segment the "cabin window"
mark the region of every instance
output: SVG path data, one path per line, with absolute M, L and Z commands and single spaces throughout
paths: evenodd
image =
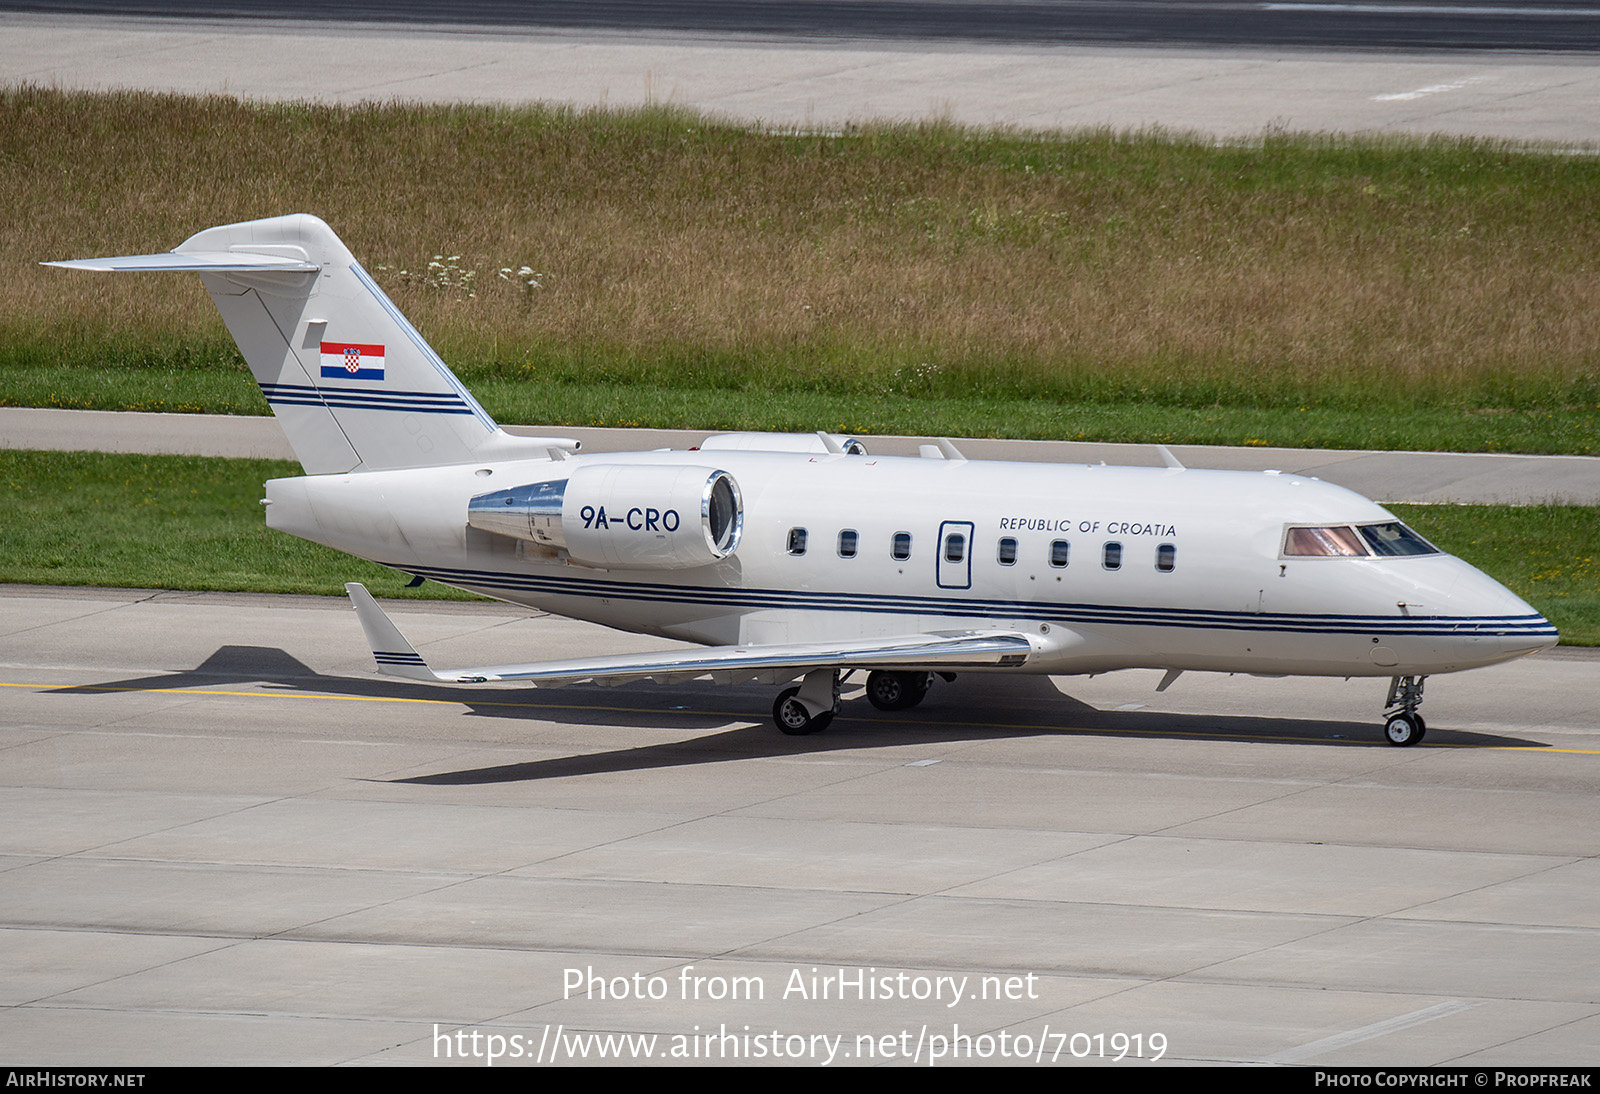
M 790 528 L 788 533 L 786 549 L 788 554 L 797 556 L 805 554 L 807 546 L 807 529 L 800 527 Z
M 965 556 L 965 550 L 966 544 L 964 535 L 960 533 L 952 533 L 946 537 L 944 556 L 946 561 L 952 563 L 961 563 Z
M 858 548 L 858 532 L 852 528 L 840 531 L 838 538 L 838 555 L 843 558 L 852 558 L 856 556 Z
M 1374 554 L 1381 556 L 1398 556 L 1440 553 L 1438 549 L 1406 526 L 1398 522 L 1360 526 L 1360 532 L 1371 546 Z
M 1285 556 L 1305 557 L 1364 557 L 1369 553 L 1356 531 L 1348 526 L 1326 527 L 1293 527 L 1287 530 L 1283 552 Z
M 1103 568 L 1113 571 L 1120 569 L 1122 562 L 1122 545 L 1118 542 L 1109 542 L 1104 545 L 1103 552 Z
M 1158 545 L 1156 555 L 1156 568 L 1160 573 L 1171 573 L 1175 569 L 1176 546 L 1170 543 Z
M 1063 540 L 1056 540 L 1051 543 L 1049 551 L 1049 565 L 1055 568 L 1064 568 L 1068 565 L 1070 549 L 1069 541 Z
M 1017 542 L 1014 538 L 1006 537 L 999 540 L 997 551 L 997 561 L 1004 566 L 1014 565 L 1017 559 Z
M 911 555 L 912 538 L 910 532 L 898 532 L 893 535 L 891 553 L 894 560 L 899 561 L 907 561 Z

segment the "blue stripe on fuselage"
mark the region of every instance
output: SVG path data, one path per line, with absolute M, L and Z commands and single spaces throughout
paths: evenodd
M 666 585 L 392 564 L 395 568 L 443 583 L 491 591 L 672 603 L 712 604 L 735 609 L 786 609 L 1034 620 L 1074 624 L 1103 624 L 1308 633 L 1354 633 L 1399 636 L 1557 636 L 1556 628 L 1537 613 L 1513 616 L 1371 616 L 1338 614 L 1233 612 L 1203 609 L 1161 608 L 946 597 L 918 597 L 842 592 L 819 592 Z

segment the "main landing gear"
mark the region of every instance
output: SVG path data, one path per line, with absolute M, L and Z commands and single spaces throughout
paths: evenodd
M 908 709 L 920 703 L 926 695 L 932 683 L 933 674 L 928 672 L 900 672 L 874 671 L 868 674 L 866 685 L 866 695 L 870 703 L 876 708 L 883 711 L 894 711 Z
M 827 727 L 835 717 L 835 711 L 829 710 L 812 715 L 798 697 L 801 687 L 791 687 L 781 692 L 774 705 L 773 718 L 780 731 L 787 735 L 800 736 L 819 732 Z
M 1385 736 L 1390 744 L 1403 747 L 1413 745 L 1421 741 L 1426 733 L 1426 724 L 1416 709 L 1422 703 L 1425 676 L 1401 676 L 1392 678 L 1391 684 L 1385 706 L 1390 709 L 1385 722 Z
M 787 735 L 800 736 L 820 732 L 830 724 L 839 708 L 840 674 L 836 669 L 813 670 L 805 676 L 800 686 L 787 688 L 779 694 L 773 708 L 773 718 L 780 731 Z
M 787 688 L 779 694 L 773 708 L 773 719 L 780 731 L 787 735 L 807 735 L 819 732 L 830 724 L 838 710 L 841 676 L 838 670 L 824 669 L 808 673 L 799 686 Z M 895 672 L 878 670 L 869 672 L 866 683 L 866 697 L 878 710 L 891 711 L 910 709 L 922 701 L 932 685 L 935 673 L 921 671 Z M 946 680 L 955 679 L 953 674 L 939 673 Z

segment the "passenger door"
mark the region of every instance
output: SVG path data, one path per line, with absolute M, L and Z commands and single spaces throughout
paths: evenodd
M 937 564 L 937 586 L 944 589 L 971 589 L 972 540 L 975 526 L 972 522 L 946 521 L 940 524 Z

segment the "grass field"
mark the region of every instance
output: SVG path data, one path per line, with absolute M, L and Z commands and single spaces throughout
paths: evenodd
M 9 503 L 6 518 L 0 525 L 0 582 L 342 595 L 344 581 L 362 581 L 379 596 L 478 599 L 431 583 L 414 590 L 403 588 L 410 577 L 268 529 L 259 502 L 266 479 L 301 474 L 299 464 L 281 461 L 69 452 L 0 451 L 0 480 Z
M 9 502 L 7 519 L 0 523 L 0 582 L 342 594 L 344 581 L 360 580 L 379 596 L 471 598 L 430 582 L 414 590 L 404 588 L 406 576 L 267 529 L 258 502 L 265 479 L 299 474 L 298 465 L 287 462 L 184 457 L 0 451 L 0 479 Z M 1600 645 L 1600 524 L 1589 509 L 1555 506 L 1395 506 L 1390 508 L 1441 547 L 1477 565 L 1523 596 L 1558 626 L 1566 643 Z
M 36 266 L 43 259 L 163 250 L 208 225 L 300 210 L 326 218 L 497 418 L 515 421 L 972 434 L 1129 440 L 1600 453 L 1600 353 L 1591 322 L 1600 304 L 1600 160 L 1481 141 L 1338 141 L 1287 136 L 1231 147 L 1155 134 L 1036 135 L 938 126 L 861 128 L 840 134 L 766 134 L 668 110 L 617 112 L 466 107 L 250 105 L 229 99 L 8 89 L 0 99 L 0 402 L 29 405 L 259 413 L 265 409 L 195 278 L 75 275 Z

